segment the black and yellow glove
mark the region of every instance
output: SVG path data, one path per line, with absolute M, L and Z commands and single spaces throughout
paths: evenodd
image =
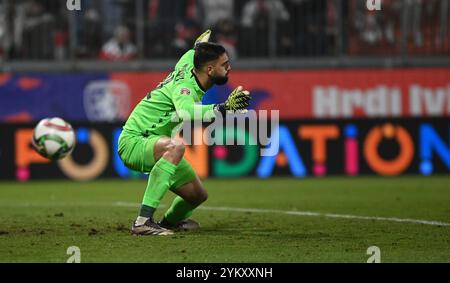
M 241 113 L 245 113 L 246 111 L 246 107 L 248 107 L 250 103 L 251 97 L 249 92 L 245 90 L 244 91 L 242 86 L 238 86 L 237 88 L 233 90 L 225 102 L 220 104 L 217 104 L 215 108 L 218 111 L 222 113 L 222 115 L 225 115 L 227 111 L 231 111 L 235 112 L 236 111 Z
M 197 45 L 197 44 L 205 42 L 208 42 L 211 34 L 211 30 L 207 29 L 209 30 L 207 30 L 200 35 L 196 40 L 194 44 L 194 49 Z

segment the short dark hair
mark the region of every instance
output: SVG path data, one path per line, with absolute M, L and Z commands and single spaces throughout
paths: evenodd
M 202 67 L 208 62 L 218 59 L 220 56 L 226 52 L 225 48 L 221 45 L 215 43 L 205 42 L 204 43 L 200 43 L 196 45 L 195 49 L 194 60 L 194 65 L 196 69 L 200 69 Z

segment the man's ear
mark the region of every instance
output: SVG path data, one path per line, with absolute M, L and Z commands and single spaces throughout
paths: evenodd
M 207 65 L 206 69 L 206 73 L 209 75 L 211 75 L 213 70 L 213 66 L 211 65 Z

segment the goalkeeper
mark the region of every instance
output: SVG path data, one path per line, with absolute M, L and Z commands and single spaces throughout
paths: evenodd
M 244 91 L 240 86 L 233 91 L 224 103 L 209 105 L 198 105 L 206 91 L 215 84 L 222 85 L 228 81 L 228 74 L 231 69 L 229 59 L 223 46 L 213 43 L 209 43 L 210 29 L 201 35 L 196 41 L 193 49 L 184 54 L 176 65 L 174 71 L 141 101 L 135 108 L 124 125 L 123 130 L 119 138 L 118 151 L 120 157 L 127 167 L 142 172 L 149 172 L 148 182 L 138 216 L 132 226 L 131 233 L 137 235 L 169 235 L 178 230 L 188 230 L 198 228 L 199 224 L 190 218 L 194 209 L 207 199 L 207 192 L 192 167 L 183 157 L 185 148 L 183 143 L 171 137 L 172 130 L 182 122 L 173 122 L 172 115 L 176 114 L 183 119 L 194 117 L 194 113 L 200 112 L 203 118 L 211 119 L 218 115 L 226 115 L 227 111 L 244 111 L 249 104 L 250 96 L 248 91 Z M 164 215 L 163 219 L 157 223 L 153 220 L 153 216 L 162 199 L 169 189 L 178 195 Z

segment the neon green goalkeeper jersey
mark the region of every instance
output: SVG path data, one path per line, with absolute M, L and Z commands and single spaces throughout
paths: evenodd
M 193 73 L 194 64 L 193 59 L 195 51 L 192 49 L 183 55 L 176 65 L 174 71 L 170 73 L 164 81 L 163 81 L 141 101 L 140 101 L 132 112 L 124 126 L 125 131 L 146 136 L 155 135 L 161 135 L 170 136 L 174 128 L 180 125 L 182 121 L 194 117 L 208 119 L 215 117 L 213 109 L 214 105 L 199 105 L 205 93 Z M 178 115 L 179 119 L 173 117 L 173 115 Z M 194 116 L 194 111 L 197 116 Z

